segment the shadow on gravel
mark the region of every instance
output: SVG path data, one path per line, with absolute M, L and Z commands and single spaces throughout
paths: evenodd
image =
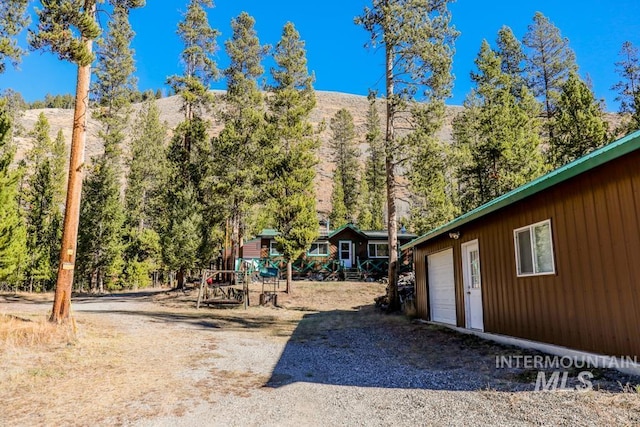
M 506 356 L 541 355 L 541 353 L 501 345 L 470 335 L 462 334 L 444 327 L 412 323 L 403 316 L 382 314 L 369 305 L 357 311 L 331 311 L 305 315 L 293 333 L 265 387 L 276 388 L 299 382 L 346 386 L 457 391 L 534 391 L 538 372 L 530 369 L 496 367 L 496 357 Z M 637 385 L 639 378 L 629 377 L 612 370 L 594 370 L 593 388 L 621 392 L 618 380 L 623 384 L 630 380 Z M 576 389 L 578 371 L 569 372 L 566 387 Z M 547 380 L 552 372 L 546 372 Z
M 153 323 L 169 324 L 173 325 L 181 323 L 186 327 L 192 327 L 198 329 L 223 329 L 227 330 L 234 329 L 258 329 L 289 326 L 292 330 L 295 325 L 295 321 L 287 322 L 274 317 L 270 318 L 261 317 L 259 318 L 252 318 L 240 315 L 227 315 L 221 317 L 215 313 L 204 314 L 204 312 L 190 313 L 174 313 L 162 311 L 130 310 L 89 310 L 84 309 L 76 310 L 83 313 L 104 314 L 107 312 L 111 314 L 126 315 L 134 317 L 146 319 Z

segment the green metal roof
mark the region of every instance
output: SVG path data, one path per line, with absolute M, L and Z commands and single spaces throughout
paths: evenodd
M 347 223 L 341 227 L 331 232 L 328 236 L 328 238 L 332 238 L 333 237 L 347 228 L 351 229 L 355 232 L 366 238 L 366 235 L 353 224 L 351 223 Z
M 560 183 L 634 151 L 640 149 L 640 131 L 636 131 L 593 152 L 534 180 L 466 213 L 459 217 L 402 246 L 401 249 L 408 249 L 452 230 L 462 225 L 482 217 Z
M 277 230 L 273 229 L 263 229 L 259 235 L 261 237 L 274 237 L 280 234 Z

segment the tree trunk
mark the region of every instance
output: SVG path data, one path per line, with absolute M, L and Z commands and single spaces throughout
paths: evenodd
M 181 290 L 185 288 L 184 283 L 185 269 L 182 267 L 178 270 L 177 275 L 177 282 L 176 289 L 177 289 Z
M 288 259 L 287 263 L 286 284 L 286 293 L 290 294 L 292 291 L 292 286 L 291 288 L 292 280 L 292 265 L 293 261 Z
M 397 230 L 396 207 L 396 188 L 394 164 L 395 147 L 394 122 L 395 108 L 393 70 L 393 63 L 394 57 L 393 46 L 385 45 L 386 65 L 386 86 L 387 94 L 386 111 L 385 156 L 385 163 L 387 194 L 387 203 L 388 207 L 387 220 L 389 256 L 388 271 L 388 284 L 387 295 L 389 303 L 388 311 L 397 311 L 400 307 L 396 275 L 398 258 L 397 251 Z
M 66 201 L 63 225 L 62 242 L 60 252 L 60 259 L 58 271 L 52 312 L 49 321 L 59 323 L 67 322 L 70 317 L 70 310 L 72 286 L 75 265 L 82 181 L 82 169 L 84 164 L 86 131 L 88 112 L 90 79 L 91 75 L 91 65 L 78 66 L 75 104 L 69 170 Z M 83 42 L 90 53 L 92 50 L 92 40 L 86 38 Z

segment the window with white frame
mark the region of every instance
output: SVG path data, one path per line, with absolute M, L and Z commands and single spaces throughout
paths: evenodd
M 314 242 L 316 243 L 312 243 L 307 253 L 307 255 L 312 256 L 328 256 L 329 254 L 329 247 L 328 242 Z
M 514 230 L 514 234 L 517 276 L 526 276 L 554 274 L 555 270 L 551 224 L 550 219 Z
M 388 258 L 389 254 L 389 249 L 388 242 L 384 241 L 368 241 L 368 258 Z
M 270 256 L 277 256 L 281 255 L 277 249 L 277 245 L 275 240 L 271 240 L 270 243 L 270 248 L 269 252 Z

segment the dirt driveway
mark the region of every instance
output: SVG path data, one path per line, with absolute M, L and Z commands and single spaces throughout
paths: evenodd
M 384 292 L 382 285 L 369 283 L 330 283 L 296 282 L 293 296 L 278 294 L 280 308 L 251 306 L 248 310 L 207 308 L 195 310 L 196 292 L 143 292 L 73 299 L 76 326 L 75 335 L 48 326 L 44 320 L 51 304 L 51 296 L 0 295 L 0 399 L 3 403 L 0 425 L 109 425 L 334 426 L 355 425 L 378 426 L 457 425 L 640 425 L 640 397 L 634 387 L 640 380 L 609 371 L 594 371 L 592 391 L 534 392 L 537 370 L 496 368 L 496 356 L 533 355 L 520 350 L 497 345 L 438 327 L 414 323 L 402 316 L 381 314 L 372 305 L 373 297 Z M 567 389 L 575 385 L 576 372 L 571 371 Z M 253 304 L 258 302 L 256 285 L 251 296 Z

